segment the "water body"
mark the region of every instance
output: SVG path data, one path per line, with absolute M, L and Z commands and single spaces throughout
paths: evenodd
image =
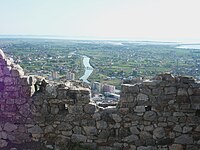
M 84 75 L 79 79 L 83 81 L 83 82 L 90 83 L 87 79 L 88 79 L 89 75 L 90 76 L 94 69 L 90 64 L 90 62 L 89 64 L 90 58 L 86 56 L 83 56 L 83 62 L 85 69 Z
M 198 44 L 194 45 L 181 45 L 175 48 L 189 49 L 200 49 L 200 45 L 196 45 Z

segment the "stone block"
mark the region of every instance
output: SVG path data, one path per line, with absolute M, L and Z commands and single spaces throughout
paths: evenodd
M 51 125 L 49 125 L 45 127 L 44 132 L 45 134 L 48 133 L 55 131 L 54 130 L 53 126 Z
M 185 84 L 190 84 L 195 82 L 194 78 L 190 76 L 181 76 L 179 77 L 180 81 L 181 82 Z
M 138 94 L 136 99 L 138 100 L 136 101 L 148 101 L 149 99 L 149 98 L 146 94 L 140 93 Z
M 81 105 L 68 105 L 68 109 L 69 113 L 74 114 L 82 114 L 83 112 L 83 106 Z
M 176 94 L 176 90 L 177 92 L 176 87 L 165 87 L 164 90 L 165 94 Z
M 12 68 L 9 66 L 4 66 L 2 70 L 4 75 L 9 76 L 10 76 L 10 73 Z
M 149 125 L 144 127 L 144 131 L 153 131 L 154 129 L 153 125 Z
M 138 128 L 136 127 L 138 126 L 134 126 L 130 127 L 130 132 L 133 134 L 139 134 L 140 133 L 140 129 Z
M 188 96 L 188 93 L 186 88 L 179 88 L 177 94 L 179 96 Z
M 94 114 L 96 110 L 96 106 L 93 104 L 88 104 L 84 105 L 84 112 L 88 114 Z
M 180 144 L 172 144 L 169 148 L 169 150 L 183 150 L 183 146 Z
M 126 137 L 122 139 L 124 142 L 131 143 L 139 139 L 137 135 L 132 134 L 132 135 Z
M 178 117 L 184 117 L 186 115 L 182 112 L 175 112 L 174 111 L 173 116 Z
M 62 135 L 67 136 L 71 136 L 72 135 L 72 131 L 61 131 Z
M 145 131 L 141 131 L 139 135 L 140 136 L 140 140 L 145 140 L 154 138 L 153 137 L 153 135 L 149 132 Z
M 157 150 L 157 148 L 152 146 L 141 146 L 137 147 L 137 150 Z
M 195 131 L 200 132 L 200 125 L 198 125 L 195 129 Z
M 116 122 L 117 122 L 117 123 L 122 121 L 122 117 L 121 119 L 120 115 L 116 114 L 111 114 L 112 119 Z
M 24 75 L 24 71 L 20 69 L 14 68 L 12 69 L 11 70 L 11 76 L 14 77 L 19 77 Z
M 151 89 L 150 89 L 146 86 L 140 88 L 140 93 L 147 94 L 147 95 L 151 95 Z
M 186 148 L 186 150 L 199 150 L 199 147 L 195 145 L 187 145 Z
M 190 98 L 186 96 L 177 96 L 176 98 L 176 102 L 180 104 L 183 103 L 188 103 L 188 106 L 190 102 Z
M 165 131 L 163 127 L 157 127 L 153 132 L 153 137 L 156 139 L 160 139 L 164 137 L 165 137 Z
M 4 110 L 7 112 L 16 112 L 17 110 L 17 106 L 13 104 L 8 104 L 4 105 Z
M 134 108 L 134 112 L 141 113 L 146 111 L 145 106 L 137 106 Z
M 139 88 L 137 84 L 122 84 L 121 87 L 123 92 L 127 93 L 131 92 L 129 93 L 138 93 L 139 92 Z
M 56 129 L 59 130 L 63 131 L 70 130 L 74 127 L 69 123 L 63 122 L 62 123 L 58 125 Z
M 19 99 L 15 99 L 15 104 L 19 105 L 23 104 L 27 102 L 27 99 L 25 98 L 21 98 Z
M 158 85 L 162 82 L 158 80 L 145 80 L 145 82 L 144 80 L 142 84 L 145 86 L 154 86 L 152 87 L 160 86 Z
M 144 120 L 150 121 L 154 121 L 156 118 L 157 117 L 156 112 L 152 111 L 149 111 L 145 112 L 145 113 L 143 117 L 144 117 Z
M 174 116 L 170 116 L 167 118 L 168 122 L 178 122 L 178 118 Z
M 95 122 L 96 123 L 94 119 L 90 118 L 86 119 L 82 119 L 81 121 L 81 125 L 84 126 L 95 126 Z
M 152 89 L 152 94 L 155 95 L 159 95 L 163 93 L 163 89 L 159 88 L 156 88 Z
M 183 131 L 181 126 L 179 125 L 175 125 L 173 129 L 175 131 L 181 133 Z
M 200 103 L 200 96 L 191 96 L 190 99 L 191 99 L 191 103 Z
M 175 138 L 175 139 L 174 143 L 181 144 L 193 144 L 193 139 L 190 135 L 186 134 L 182 134 L 184 135 L 180 135 L 179 137 Z
M 163 139 L 158 139 L 157 141 L 157 145 L 164 145 L 162 146 L 167 145 L 171 145 L 173 143 L 173 139 L 169 138 L 161 138 Z M 168 150 L 168 149 L 167 148 L 167 150 Z
M 71 138 L 72 142 L 86 142 L 87 138 L 87 137 L 81 134 L 72 134 L 72 137 Z
M 55 140 L 55 144 L 58 145 L 65 145 L 66 144 L 67 145 L 70 140 L 70 138 L 66 136 L 62 135 L 57 135 L 59 136 L 56 136 Z
M 9 143 L 5 140 L 1 140 L 0 138 L 0 148 L 6 147 L 8 144 Z
M 193 89 L 192 88 L 188 88 L 188 94 L 189 96 L 193 95 Z
M 123 143 L 121 143 L 115 142 L 113 145 L 113 147 L 120 149 L 124 148 L 123 147 Z
M 28 132 L 32 134 L 42 134 L 43 132 L 43 131 L 40 126 L 36 125 L 28 129 Z
M 51 114 L 54 114 L 52 115 L 58 114 L 59 110 L 59 107 L 56 105 L 52 105 L 51 108 Z
M 16 100 L 12 99 L 7 99 L 6 102 L 6 104 L 14 104 L 14 101 Z
M 73 129 L 73 133 L 76 134 L 81 134 L 82 132 L 82 128 L 78 126 L 75 126 Z
M 27 117 L 28 117 L 31 111 L 30 106 L 28 103 L 25 103 L 25 104 L 18 106 L 19 112 L 22 116 Z
M 15 85 L 16 83 L 14 78 L 9 77 L 5 77 L 4 80 L 4 85 L 6 86 Z
M 107 122 L 103 121 L 98 121 L 96 122 L 97 128 L 98 129 L 106 129 L 108 125 L 107 126 Z
M 86 134 L 87 135 L 97 135 L 97 131 L 96 127 L 86 126 L 83 127 Z
M 1 132 L 0 133 L 0 139 L 4 139 L 5 141 L 7 138 L 7 133 L 3 131 Z
M 192 131 L 193 128 L 189 126 L 184 126 L 183 128 L 183 132 L 184 134 L 189 132 Z
M 97 148 L 97 144 L 93 142 L 88 143 L 90 142 L 86 143 L 81 143 L 80 145 L 84 147 L 92 150 L 96 150 Z

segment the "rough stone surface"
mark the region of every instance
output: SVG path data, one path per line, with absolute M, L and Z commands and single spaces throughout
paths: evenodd
M 88 127 L 84 127 L 84 129 L 86 133 L 86 135 L 97 135 L 97 129 L 94 127 L 90 127 L 86 126 Z
M 28 129 L 28 133 L 29 132 L 33 134 L 39 134 L 43 133 L 43 131 L 40 126 L 36 125 Z
M 183 146 L 179 144 L 172 144 L 174 145 L 170 146 L 170 150 L 183 150 Z
M 86 142 L 87 138 L 86 136 L 78 134 L 73 134 L 71 138 L 73 142 Z
M 175 143 L 182 144 L 192 144 L 193 142 L 193 138 L 190 136 L 186 134 L 180 136 L 176 138 L 175 139 Z
M 138 136 L 133 134 L 134 135 L 131 135 L 127 137 L 124 138 L 123 141 L 126 142 L 130 143 L 134 141 L 138 140 Z
M 8 145 L 8 142 L 5 140 L 0 140 L 0 148 L 2 148 Z
M 184 126 L 183 129 L 183 133 L 188 133 L 188 132 L 192 131 L 193 128 L 188 126 Z
M 158 139 L 163 138 L 165 135 L 165 131 L 163 127 L 160 127 L 156 128 L 153 132 L 153 136 Z
M 139 134 L 140 132 L 140 130 L 135 126 L 131 127 L 130 128 L 130 132 L 133 134 Z
M 106 129 L 107 127 L 107 123 L 104 121 L 97 121 L 97 129 Z
M 145 106 L 136 106 L 134 110 L 135 112 L 142 113 L 146 111 L 145 108 Z
M 17 126 L 8 122 L 4 125 L 4 130 L 8 132 L 9 132 L 13 131 L 17 129 Z
M 152 111 L 148 111 L 146 112 L 145 112 L 144 116 L 144 120 L 150 121 L 154 121 L 156 118 L 156 113 Z
M 115 122 L 121 122 L 122 120 L 122 118 L 117 114 L 112 114 L 112 117 Z

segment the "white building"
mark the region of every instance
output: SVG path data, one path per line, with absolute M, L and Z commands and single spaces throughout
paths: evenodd
M 52 78 L 53 80 L 58 79 L 58 72 L 54 71 L 52 73 Z
M 67 72 L 66 77 L 67 80 L 75 80 L 75 73 L 69 72 Z

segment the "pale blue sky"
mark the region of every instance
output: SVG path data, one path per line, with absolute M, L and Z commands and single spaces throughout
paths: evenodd
M 73 37 L 88 37 L 113 38 L 147 39 L 152 40 L 173 40 L 178 39 L 195 40 L 200 41 L 200 8 L 199 10 L 200 0 L 0 0 L 0 35 L 5 35 L 9 34 L 16 35 L 53 35 Z

